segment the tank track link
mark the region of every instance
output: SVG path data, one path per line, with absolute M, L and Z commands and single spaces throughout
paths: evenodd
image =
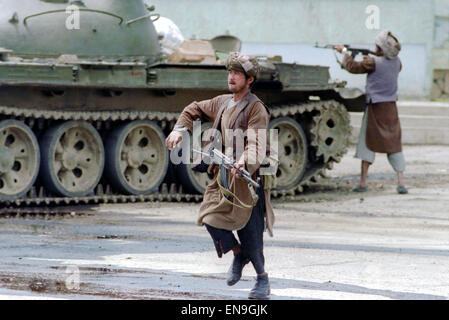
M 43 207 L 27 208 L 4 208 L 0 209 L 0 218 L 17 218 L 46 219 L 44 220 L 51 219 L 58 217 L 69 217 L 83 216 L 87 214 L 86 210 L 80 211 L 79 208 L 67 207 L 55 207 L 47 208 Z
M 10 107 L 0 106 L 0 115 L 10 116 L 19 119 L 28 119 L 34 126 L 34 121 L 53 120 L 80 120 L 107 123 L 107 121 L 144 120 L 148 120 L 157 121 L 163 130 L 177 119 L 179 115 L 178 113 L 168 112 L 147 112 L 143 111 L 137 112 L 111 111 L 61 111 L 43 111 Z
M 37 191 L 35 186 L 27 193 L 26 197 L 9 201 L 3 201 L 3 212 L 14 212 L 18 215 L 29 212 L 43 212 L 53 206 L 86 205 L 109 203 L 127 203 L 157 201 L 180 202 L 184 201 L 191 202 L 201 202 L 203 195 L 183 193 L 181 185 L 163 183 L 158 192 L 147 195 L 134 195 L 112 194 L 109 185 L 104 186 L 100 183 L 95 189 L 95 194 L 83 197 L 58 197 L 46 196 L 49 194 L 44 187 L 40 187 Z M 0 114 L 8 118 L 13 118 L 24 121 L 31 127 L 37 126 L 40 130 L 44 128 L 46 120 L 83 120 L 92 122 L 98 129 L 112 121 L 147 120 L 156 121 L 163 130 L 167 128 L 172 129 L 180 113 L 144 111 L 138 112 L 108 111 L 79 112 L 61 111 L 43 111 L 0 106 Z M 344 140 L 345 148 L 326 156 L 327 160 L 321 165 L 314 165 L 305 175 L 302 181 L 296 186 L 288 190 L 272 190 L 272 196 L 280 200 L 288 200 L 296 194 L 301 193 L 305 187 L 317 182 L 321 177 L 325 177 L 325 170 L 332 170 L 334 162 L 338 162 L 347 150 L 346 147 L 349 142 L 349 135 Z M 312 126 L 312 138 L 316 138 L 313 133 L 320 115 L 325 110 L 330 110 L 332 105 L 340 103 L 332 101 L 320 101 L 297 104 L 280 105 L 270 108 L 272 119 L 286 116 L 299 117 L 306 113 L 316 113 Z M 348 120 L 349 134 L 350 132 L 349 117 L 345 108 L 339 110 Z

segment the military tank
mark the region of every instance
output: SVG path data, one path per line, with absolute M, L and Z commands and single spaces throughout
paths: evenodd
M 207 99 L 227 92 L 227 71 L 218 59 L 198 61 L 168 59 L 163 55 L 160 39 L 154 25 L 159 15 L 142 0 L 2 0 L 0 7 L 0 206 L 46 206 L 85 203 L 126 202 L 157 200 L 180 201 L 199 201 L 210 178 L 206 175 L 194 174 L 187 164 L 171 165 L 164 141 L 184 107 L 192 101 Z M 330 81 L 328 67 L 286 63 L 269 57 L 259 57 L 261 71 L 253 90 L 271 110 L 270 128 L 279 130 L 279 164 L 276 189 L 272 191 L 274 196 L 291 195 L 299 192 L 340 159 L 346 151 L 351 129 L 347 112 L 363 110 L 364 95 L 350 93 L 344 82 Z

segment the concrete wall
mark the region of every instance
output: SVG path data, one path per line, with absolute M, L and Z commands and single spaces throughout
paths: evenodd
M 242 51 L 252 54 L 279 54 L 284 57 L 284 61 L 329 66 L 332 78 L 347 80 L 349 85 L 364 88 L 365 75 L 351 75 L 341 70 L 336 62 L 332 51 L 312 48 L 315 42 L 326 43 L 347 43 L 374 48 L 374 38 L 382 29 L 390 29 L 400 40 L 404 47 L 400 55 L 403 65 L 403 71 L 400 75 L 399 93 L 401 97 L 414 98 L 429 97 L 432 83 L 434 28 L 434 0 L 428 0 L 254 0 L 179 0 L 175 1 L 157 0 L 150 0 L 156 7 L 156 11 L 173 20 L 180 28 L 186 38 L 209 39 L 221 34 L 229 33 L 238 37 L 243 41 Z M 378 10 L 379 24 L 373 29 L 367 28 L 367 22 L 373 22 L 376 12 L 366 11 L 374 4 Z
M 434 69 L 449 69 L 449 0 L 435 0 L 435 30 L 434 53 Z
M 449 100 L 449 0 L 435 0 L 435 32 L 433 56 L 433 65 L 434 69 L 433 78 L 433 83 L 431 95 L 431 98 L 438 101 L 440 100 L 445 101 Z

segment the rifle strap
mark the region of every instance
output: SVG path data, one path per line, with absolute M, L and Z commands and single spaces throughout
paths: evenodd
M 255 193 L 252 185 L 248 184 L 248 189 L 249 187 L 252 197 L 253 203 L 251 204 L 246 204 L 240 200 L 237 196 L 228 189 L 222 186 L 221 179 L 221 172 L 222 168 L 220 166 L 220 173 L 217 177 L 217 181 L 219 188 L 223 195 L 226 202 L 232 205 L 242 209 L 252 209 L 256 204 L 259 198 L 257 194 Z M 237 203 L 232 202 L 230 199 L 235 199 Z

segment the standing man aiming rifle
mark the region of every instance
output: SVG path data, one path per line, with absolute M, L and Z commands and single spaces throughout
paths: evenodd
M 356 192 L 366 192 L 368 168 L 374 161 L 376 153 L 386 153 L 390 164 L 396 172 L 398 181 L 397 192 L 401 194 L 409 193 L 404 184 L 403 173 L 405 169 L 405 159 L 402 151 L 401 128 L 396 104 L 398 84 L 398 75 L 402 68 L 401 62 L 398 56 L 401 46 L 396 37 L 387 29 L 378 34 L 375 41 L 376 47 L 375 57 L 364 55 L 362 61 L 355 61 L 353 57 L 346 53 L 343 59 L 342 66 L 351 73 L 358 74 L 367 73 L 366 94 L 366 100 L 367 106 L 364 114 L 355 157 L 362 160 L 360 183 L 352 189 Z M 335 45 L 334 49 L 344 54 L 347 50 L 344 45 Z
M 166 139 L 166 146 L 171 150 L 182 141 L 182 131 L 188 129 L 191 133 L 193 129 L 193 121 L 198 119 L 204 122 L 214 121 L 214 128 L 220 130 L 224 136 L 223 147 L 235 150 L 236 140 L 244 141 L 244 153 L 234 155 L 236 163 L 228 175 L 222 173 L 229 173 L 222 167 L 219 171 L 217 167 L 210 166 L 208 171 L 214 173 L 214 177 L 211 183 L 207 186 L 199 212 L 197 225 L 205 225 L 212 238 L 219 258 L 224 254 L 232 250 L 234 257 L 232 264 L 228 272 L 227 284 L 231 286 L 240 280 L 244 266 L 251 262 L 257 274 L 257 282 L 249 294 L 249 299 L 267 299 L 270 293 L 268 275 L 265 270 L 265 261 L 263 251 L 263 235 L 265 224 L 271 237 L 274 220 L 274 215 L 270 200 L 270 191 L 264 178 L 257 191 L 256 203 L 251 202 L 254 198 L 248 186 L 248 182 L 241 178 L 235 168 L 248 171 L 252 175 L 254 180 L 258 181 L 260 162 L 249 150 L 251 145 L 257 145 L 260 141 L 257 133 L 267 129 L 270 117 L 269 111 L 256 95 L 251 93 L 250 88 L 257 76 L 259 69 L 258 60 L 238 53 L 231 53 L 227 59 L 226 66 L 228 73 L 228 88 L 232 94 L 221 95 L 209 100 L 194 102 L 184 108 L 176 124 L 174 129 Z M 230 192 L 224 195 L 222 186 L 228 186 Z M 237 230 L 239 241 L 235 237 L 233 230 Z M 238 134 L 251 131 L 255 134 Z M 266 147 L 263 151 L 265 157 Z

